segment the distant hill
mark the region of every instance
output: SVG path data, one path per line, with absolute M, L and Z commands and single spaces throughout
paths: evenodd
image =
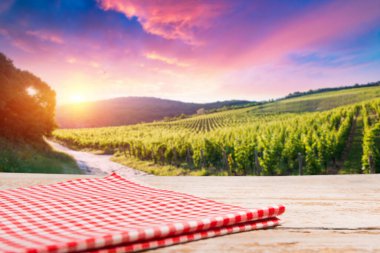
M 178 101 L 162 99 L 151 97 L 123 97 L 113 99 L 75 104 L 64 105 L 57 108 L 56 118 L 58 125 L 62 128 L 83 128 L 128 125 L 144 122 L 152 122 L 156 120 L 161 120 L 167 117 L 172 117 L 184 114 L 188 115 L 195 114 L 200 109 L 211 110 L 225 107 L 242 106 L 251 103 L 250 101 L 239 100 L 223 101 L 202 104 L 200 103 L 187 103 Z
M 355 86 L 354 87 L 332 88 L 322 90 L 299 93 L 298 95 L 289 97 L 266 103 L 253 107 L 253 111 L 260 113 L 284 113 L 288 112 L 293 113 L 321 111 L 329 110 L 337 107 L 361 102 L 372 99 L 380 98 L 380 87 L 379 83 L 374 83 L 373 85 Z
M 300 91 L 294 92 L 289 94 L 285 97 L 283 99 L 293 98 L 308 95 L 317 94 L 334 91 L 339 91 L 344 90 L 361 88 L 372 87 L 380 86 L 380 81 L 376 81 L 378 82 L 372 82 L 365 84 L 358 84 L 347 86 L 333 87 L 316 89 L 316 90 L 311 89 L 311 90 L 303 92 L 298 92 Z
M 273 102 L 262 103 L 252 106 L 250 104 L 229 110 L 200 114 L 183 119 L 120 127 L 62 130 L 54 131 L 54 138 L 75 149 L 87 149 L 99 151 L 109 154 L 115 154 L 114 159 L 125 165 L 158 175 L 296 175 L 302 173 L 306 175 L 329 174 L 366 173 L 380 172 L 380 86 L 372 86 L 321 92 Z

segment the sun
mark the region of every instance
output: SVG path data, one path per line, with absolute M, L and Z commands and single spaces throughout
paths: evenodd
M 85 97 L 83 95 L 79 94 L 74 94 L 70 96 L 70 102 L 73 103 L 81 103 L 85 101 Z

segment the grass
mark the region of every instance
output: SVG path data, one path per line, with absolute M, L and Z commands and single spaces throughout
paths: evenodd
M 358 103 L 359 102 L 376 98 L 380 98 L 380 86 L 376 87 L 371 87 L 348 89 L 349 90 L 332 91 L 309 95 L 302 96 L 294 98 L 286 99 L 254 107 L 253 111 L 259 113 L 277 113 L 292 112 L 296 113 L 300 112 L 323 111 L 350 104 Z
M 174 166 L 172 165 L 163 165 L 157 164 L 151 161 L 142 160 L 132 157 L 127 157 L 120 153 L 115 153 L 111 160 L 129 167 L 151 174 L 159 176 L 198 176 L 219 175 L 227 175 L 222 173 L 219 174 L 211 172 L 210 169 L 193 170 L 193 169 Z
M 31 143 L 10 141 L 0 137 L 0 172 L 29 173 L 40 173 L 63 174 L 84 174 L 79 168 L 74 159 L 67 155 L 66 154 L 54 151 L 45 142 Z
M 375 147 L 380 147 L 380 123 L 377 123 L 374 127 L 375 131 L 374 132 L 375 139 L 374 137 L 374 143 Z M 377 154 L 375 154 L 375 162 L 374 160 L 375 171 L 376 173 L 380 173 L 380 151 L 378 148 L 377 150 Z
M 363 141 L 363 121 L 362 116 L 359 116 L 356 121 L 356 126 L 355 130 L 353 134 L 354 134 L 346 160 L 344 162 L 343 167 L 344 168 L 339 171 L 339 174 L 353 174 L 362 173 L 362 166 L 361 161 L 363 153 L 363 149 L 362 145 Z

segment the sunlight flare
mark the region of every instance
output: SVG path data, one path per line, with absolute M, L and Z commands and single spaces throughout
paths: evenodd
M 86 98 L 81 94 L 72 94 L 69 99 L 69 102 L 72 103 L 81 103 L 85 102 Z

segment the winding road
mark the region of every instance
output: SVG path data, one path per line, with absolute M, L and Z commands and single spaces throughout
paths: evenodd
M 50 140 L 45 140 L 54 150 L 65 153 L 69 155 L 75 159 L 78 165 L 86 174 L 105 175 L 115 172 L 121 175 L 129 178 L 139 176 L 150 176 L 152 175 L 143 172 L 123 165 L 110 160 L 113 155 L 98 155 L 86 152 L 72 150 L 58 143 L 54 142 Z

